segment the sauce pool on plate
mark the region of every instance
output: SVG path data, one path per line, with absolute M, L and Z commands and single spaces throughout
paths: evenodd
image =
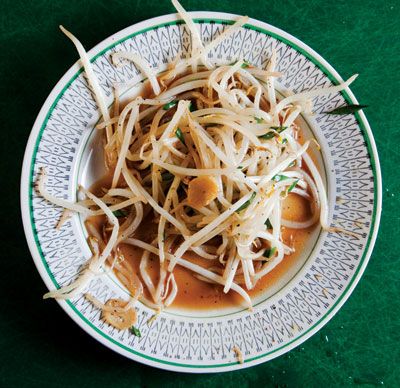
M 242 304 L 241 297 L 235 292 L 231 291 L 225 294 L 221 285 L 208 283 L 195 277 L 191 271 L 178 265 L 173 269 L 178 288 L 178 293 L 171 307 L 182 309 L 201 310 L 230 307 L 234 307 Z M 300 260 L 302 251 L 316 226 L 303 229 L 293 229 L 282 227 L 282 237 L 285 244 L 295 249 L 294 253 L 284 256 L 283 260 L 270 272 L 260 279 L 256 284 L 253 289 L 248 291 L 249 295 L 253 298 L 262 294 L 282 278 L 286 272 Z M 283 201 L 282 214 L 285 219 L 296 221 L 303 221 L 311 217 L 311 208 L 309 202 L 296 194 L 291 194 Z M 125 259 L 129 261 L 136 274 L 140 277 L 139 265 L 143 249 L 126 244 L 120 244 L 120 250 Z M 154 213 L 150 213 L 135 233 L 135 238 L 151 241 L 157 235 L 157 222 L 150 217 Z M 215 267 L 219 264 L 218 260 L 208 260 L 198 257 L 194 252 L 186 252 L 184 258 L 205 268 Z M 159 260 L 155 255 L 150 254 L 148 272 L 153 282 L 157 285 L 159 270 Z M 101 194 L 102 188 L 110 186 L 111 178 L 109 175 L 100 180 L 92 186 L 91 191 L 96 194 Z M 106 220 L 105 216 L 98 216 L 87 219 L 101 232 L 103 225 Z M 144 293 L 151 301 L 151 296 L 145 288 Z M 240 285 L 246 289 L 245 285 Z

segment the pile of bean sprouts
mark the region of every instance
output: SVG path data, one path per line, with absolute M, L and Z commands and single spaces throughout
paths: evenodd
M 86 298 L 103 310 L 104 319 L 119 329 L 127 328 L 135 322 L 135 305 L 138 300 L 159 311 L 172 304 L 179 290 L 173 272 L 177 265 L 192 271 L 199 280 L 221 285 L 225 293 L 232 291 L 238 293 L 249 308 L 253 305 L 248 293 L 260 279 L 276 267 L 293 249 L 282 242 L 281 227 L 301 229 L 310 227 L 319 221 L 323 228 L 328 228 L 327 197 L 322 178 L 307 151 L 311 141 L 299 142 L 298 137 L 300 129 L 295 121 L 301 113 L 311 113 L 313 97 L 340 91 L 350 84 L 355 77 L 340 85 L 277 98 L 276 80 L 283 75 L 276 70 L 277 56 L 273 51 L 266 69 L 257 68 L 240 58 L 233 63 L 216 67 L 208 58 L 208 53 L 245 24 L 248 18 L 243 16 L 205 47 L 201 41 L 198 29 L 188 14 L 177 1 L 172 2 L 190 30 L 192 41 L 191 54 L 185 59 L 177 59 L 161 74 L 137 54 L 130 52 L 116 52 L 111 55 L 113 64 L 121 67 L 132 61 L 144 73 L 152 93 L 133 98 L 122 108 L 117 92 L 114 107 L 109 110 L 90 61 L 81 43 L 69 32 L 61 27 L 77 48 L 88 80 L 102 117 L 98 130 L 104 132 L 105 164 L 113 176 L 111 185 L 100 197 L 80 187 L 85 199 L 72 203 L 50 195 L 45 188 L 46 174 L 42 170 L 38 185 L 39 192 L 48 201 L 66 209 L 64 214 L 79 213 L 84 217 L 103 215 L 107 222 L 102 234 L 88 221 L 89 242 L 93 255 L 75 281 L 44 296 L 65 299 L 84 294 L 93 278 L 100 275 L 105 268 L 111 267 L 132 297 L 127 301 L 116 299 L 103 303 L 86 292 Z M 282 204 L 287 195 L 298 195 L 311 202 L 312 217 L 304 222 L 295 222 L 282 217 Z M 121 243 L 141 248 L 139 277 L 120 251 Z M 158 225 L 156 237 L 151 240 L 139 239 L 137 233 L 147 216 L 155 217 Z M 149 258 L 153 255 L 159 259 L 159 281 L 154 283 L 148 271 Z M 188 251 L 219 265 L 205 268 L 184 257 Z M 151 297 L 143 296 L 144 287 Z

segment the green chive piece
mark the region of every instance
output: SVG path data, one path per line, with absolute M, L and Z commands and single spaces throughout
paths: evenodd
M 246 61 L 245 60 L 241 66 L 241 68 L 247 68 L 251 65 Z
M 276 251 L 276 247 L 272 247 L 271 249 L 266 249 L 263 254 L 263 256 L 267 258 L 271 258 L 275 253 Z
M 280 133 L 287 129 L 287 127 L 283 126 L 278 126 L 280 127 L 273 126 L 275 127 L 269 127 L 272 129 L 277 132 L 267 132 L 266 134 L 259 136 L 257 136 L 261 139 L 267 139 L 265 140 L 271 139 L 275 137 L 277 133 Z
M 297 184 L 299 180 L 297 178 L 297 180 L 293 182 L 289 188 L 287 189 L 287 193 L 291 192 L 293 190 Z
M 141 337 L 141 333 L 139 329 L 134 326 L 133 325 L 130 329 L 130 332 L 136 336 L 140 338 Z
M 243 166 L 238 166 L 237 169 L 241 169 L 240 170 L 244 168 Z
M 124 211 L 120 209 L 120 210 L 113 211 L 114 216 L 118 218 L 123 217 L 125 217 L 127 215 Z
M 274 180 L 276 182 L 283 181 L 291 178 L 284 175 L 278 174 L 276 175 L 271 179 Z
M 174 175 L 169 172 L 165 172 L 161 174 L 162 180 L 162 181 L 166 182 L 164 181 L 170 181 L 174 179 Z
M 287 127 L 285 126 L 272 126 L 274 127 L 269 127 L 272 129 L 279 133 L 280 133 L 287 129 Z
M 264 122 L 264 119 L 262 118 L 254 117 L 257 123 L 260 124 Z
M 261 139 L 268 140 L 274 138 L 276 135 L 276 133 L 274 132 L 269 132 L 263 135 L 257 137 Z
M 267 218 L 266 222 L 265 220 L 265 224 L 267 228 L 268 229 L 272 229 L 273 227 L 271 223 L 269 218 Z
M 350 104 L 350 105 L 339 107 L 329 112 L 325 112 L 328 114 L 333 115 L 345 115 L 354 113 L 361 109 L 366 108 L 369 106 L 367 105 L 362 105 Z
M 184 137 L 182 132 L 180 128 L 178 127 L 175 133 L 176 137 L 185 145 L 186 145 Z
M 170 102 L 165 104 L 163 107 L 163 110 L 168 110 L 174 107 L 178 104 L 178 100 L 174 100 Z
M 254 199 L 256 195 L 256 192 L 253 192 L 250 198 L 242 205 L 236 210 L 236 213 L 238 213 L 247 208 L 251 203 Z

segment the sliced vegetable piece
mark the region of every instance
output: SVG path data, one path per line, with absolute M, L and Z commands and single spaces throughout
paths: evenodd
M 265 220 L 265 224 L 267 228 L 268 229 L 272 229 L 273 227 L 271 223 L 269 218 L 267 218 L 266 222 Z
M 267 140 L 273 138 L 288 128 L 284 126 L 278 126 L 280 127 L 274 126 L 273 127 L 269 127 L 275 131 L 272 131 L 266 133 L 266 134 L 259 136 L 258 137 L 258 138 Z
M 170 102 L 165 104 L 163 107 L 163 110 L 168 110 L 174 107 L 178 104 L 178 100 L 174 100 Z
M 127 215 L 125 211 L 121 209 L 113 211 L 114 216 L 116 216 L 118 218 L 124 217 L 127 216 Z
M 297 180 L 293 182 L 289 188 L 287 189 L 287 193 L 291 192 L 293 190 L 297 184 L 299 180 L 297 178 Z
M 275 182 L 283 181 L 291 178 L 284 175 L 278 174 L 276 175 L 272 178 Z
M 256 194 L 257 193 L 253 192 L 250 198 L 241 206 L 236 210 L 236 213 L 238 213 L 247 208 L 251 203 L 254 199 L 256 195 Z
M 133 326 L 130 328 L 130 332 L 134 335 L 140 338 L 141 337 L 141 333 L 139 329 L 134 326 Z
M 325 112 L 328 114 L 333 115 L 345 115 L 354 113 L 364 108 L 368 107 L 368 105 L 363 105 L 351 104 L 349 105 L 348 105 L 336 108 L 329 112 Z
M 175 133 L 176 137 L 185 145 L 186 145 L 184 137 L 182 132 L 180 128 L 178 127 Z
M 218 187 L 215 178 L 208 176 L 200 176 L 191 180 L 188 185 L 188 206 L 195 208 L 200 208 L 206 206 L 217 197 L 218 191 Z
M 102 314 L 104 319 L 107 323 L 120 330 L 124 330 L 130 328 L 136 323 L 137 319 L 137 314 L 135 308 L 124 309 L 128 302 L 120 299 L 109 299 L 106 303 Z
M 263 254 L 264 257 L 269 258 L 270 258 L 274 255 L 276 251 L 276 247 L 271 247 L 273 248 L 266 249 Z

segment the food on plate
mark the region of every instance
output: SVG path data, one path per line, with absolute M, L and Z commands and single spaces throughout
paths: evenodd
M 191 33 L 192 49 L 188 58 L 177 57 L 166 71 L 159 72 L 135 52 L 114 52 L 110 58 L 115 66 L 124 66 L 132 61 L 147 79 L 144 92 L 128 101 L 123 101 L 116 90 L 114 105 L 109 110 L 90 61 L 81 43 L 68 31 L 60 27 L 76 46 L 88 80 L 102 117 L 97 127 L 104 135 L 104 161 L 109 173 L 91 189 L 79 187 L 84 198 L 74 203 L 50 195 L 46 190 L 46 171 L 41 171 L 37 190 L 48 201 L 66 209 L 58 226 L 72 213 L 80 213 L 85 220 L 93 255 L 75 281 L 59 289 L 47 293 L 45 297 L 68 299 L 84 294 L 89 301 L 102 310 L 104 320 L 119 330 L 133 328 L 137 320 L 135 306 L 138 300 L 159 312 L 174 303 L 180 295 L 192 289 L 192 295 L 202 296 L 202 286 L 211 287 L 219 298 L 224 294 L 237 294 L 248 308 L 252 306 L 251 291 L 295 250 L 289 239 L 297 231 L 306 230 L 319 223 L 323 229 L 329 229 L 327 198 L 323 180 L 313 159 L 308 151 L 315 140 L 305 138 L 297 121 L 300 114 L 312 114 L 312 97 L 341 91 L 354 80 L 355 76 L 340 85 L 281 96 L 277 91 L 276 80 L 283 75 L 276 70 L 277 54 L 273 51 L 265 69 L 259 68 L 240 58 L 229 64 L 215 65 L 207 54 L 245 24 L 248 17 L 241 17 L 206 46 L 202 42 L 196 25 L 178 2 L 172 1 Z M 111 269 L 130 294 L 130 300 L 112 299 L 101 302 L 87 291 L 90 282 L 106 268 Z M 184 276 L 184 283 L 177 278 Z

